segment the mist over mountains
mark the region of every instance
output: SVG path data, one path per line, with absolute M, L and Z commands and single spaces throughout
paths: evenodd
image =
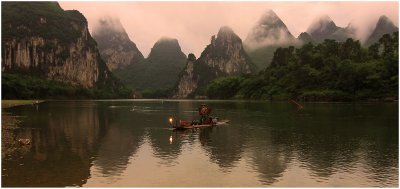
M 320 43 L 327 39 L 335 40 L 339 42 L 343 42 L 349 38 L 352 38 L 360 41 L 362 45 L 368 46 L 376 42 L 383 34 L 390 33 L 398 30 L 398 29 L 389 18 L 383 15 L 380 18 L 375 28 L 370 37 L 363 39 L 363 36 L 359 35 L 360 28 L 351 22 L 344 28 L 337 26 L 333 20 L 328 15 L 324 15 L 315 18 L 306 31 L 301 33 L 298 38 L 294 38 L 284 23 L 274 11 L 270 10 L 266 10 L 260 19 L 250 31 L 244 43 L 247 51 L 255 64 L 261 70 L 267 67 L 272 59 L 273 53 L 278 47 L 297 46 L 311 42 L 314 43 Z
M 380 17 L 377 23 L 375 28 L 369 38 L 366 40 L 365 45 L 368 46 L 378 41 L 381 36 L 387 33 L 391 33 L 399 30 L 389 18 L 383 15 L 383 16 Z
M 3 31 L 2 41 L 6 49 L 2 56 L 5 71 L 10 74 L 28 72 L 33 76 L 46 80 L 54 80 L 74 85 L 76 94 L 86 96 L 110 96 L 116 94 L 129 95 L 129 91 L 125 90 L 125 86 L 149 97 L 170 97 L 175 95 L 182 98 L 206 95 L 207 87 L 214 79 L 224 77 L 253 75 L 265 71 L 280 49 L 287 47 L 289 51 L 307 44 L 319 48 L 323 48 L 319 45 L 329 39 L 331 43 L 346 42 L 342 45 L 351 45 L 366 49 L 369 45 L 374 44 L 386 34 L 391 34 L 399 29 L 387 16 L 382 15 L 368 37 L 359 35 L 365 30 L 355 22 L 348 23 L 346 27 L 339 27 L 329 15 L 317 16 L 306 30 L 295 37 L 280 16 L 270 9 L 265 10 L 258 19 L 254 19 L 254 23 L 243 42 L 239 35 L 229 26 L 220 27 L 217 35 L 210 35 L 211 42 L 203 46 L 203 51 L 197 60 L 194 54 L 190 54 L 188 59 L 181 47 L 182 42 L 184 46 L 197 45 L 195 40 L 184 40 L 178 41 L 181 37 L 162 37 L 158 39 L 150 50 L 149 56 L 145 57 L 136 45 L 136 36 L 128 35 L 127 30 L 118 17 L 108 16 L 99 18 L 89 32 L 87 19 L 78 11 L 65 11 L 56 3 L 22 3 L 10 4 L 6 19 L 2 21 Z M 18 9 L 20 7 L 38 6 L 40 11 L 24 12 L 24 18 L 18 16 Z M 193 27 L 184 26 L 194 34 L 208 28 L 200 26 Z M 25 31 L 33 32 L 29 41 L 21 35 Z M 104 86 L 115 86 L 107 89 L 109 94 L 101 94 Z M 148 28 L 154 27 L 155 23 L 141 21 L 148 23 Z M 391 41 L 393 37 L 386 36 L 385 41 Z M 194 88 L 184 88 L 193 83 Z M 10 76 L 11 80 L 20 76 Z M 119 80 L 123 82 L 124 86 L 118 84 Z M 61 29 L 66 32 L 53 32 Z M 19 32 L 15 33 L 13 28 L 17 28 Z M 163 33 L 164 29 L 156 32 Z M 86 90 L 79 90 L 81 86 Z M 19 47 L 26 46 L 25 50 Z M 45 18 L 41 13 L 46 13 Z M 380 53 L 370 50 L 376 54 Z
M 336 38 L 334 37 L 335 35 L 338 41 L 339 39 L 342 41 L 341 37 L 343 34 L 343 38 L 346 38 L 348 32 L 343 28 L 336 26 L 336 25 L 328 15 L 323 15 L 322 17 L 318 18 L 311 24 L 307 30 L 307 34 L 308 32 L 312 38 L 317 42 L 321 42 L 326 39 L 332 38 L 332 39 Z
M 89 22 L 89 29 L 92 31 L 98 19 L 105 15 L 109 15 L 120 18 L 121 23 L 123 24 L 131 40 L 136 43 L 143 55 L 147 56 L 154 42 L 162 36 L 169 36 L 178 39 L 185 54 L 193 53 L 198 57 L 207 44 L 211 35 L 223 25 L 227 25 L 231 27 L 244 42 L 248 34 L 251 29 L 264 13 L 266 9 L 272 9 L 281 19 L 285 24 L 293 36 L 297 37 L 301 33 L 307 30 L 312 21 L 320 15 L 325 14 L 329 15 L 338 27 L 346 27 L 349 22 L 353 22 L 356 27 L 364 29 L 359 30 L 361 37 L 367 38 L 372 32 L 380 15 L 386 15 L 397 24 L 398 20 L 398 3 L 394 2 L 267 2 L 263 2 L 148 2 L 144 3 L 136 2 L 117 3 L 107 2 L 59 2 L 64 9 L 76 9 L 83 13 Z M 183 4 L 185 8 L 181 8 Z
M 376 34 L 374 38 L 367 43 L 365 42 L 370 38 L 365 36 L 365 31 L 359 23 L 355 24 L 353 20 L 344 27 L 337 26 L 335 22 L 326 14 L 321 16 L 315 17 L 313 22 L 308 26 L 307 30 L 303 32 L 296 38 L 291 32 L 279 16 L 272 9 L 266 9 L 261 15 L 258 20 L 249 31 L 243 42 L 245 48 L 259 69 L 265 68 L 268 64 L 272 55 L 271 51 L 273 51 L 278 47 L 284 47 L 292 45 L 297 46 L 310 42 L 319 43 L 326 39 L 333 39 L 339 41 L 344 41 L 348 38 L 352 38 L 358 40 L 360 40 L 363 45 L 369 45 L 376 41 L 376 37 L 383 34 Z M 126 32 L 120 22 L 111 23 L 106 27 L 111 27 L 116 31 Z M 93 31 L 99 31 L 98 27 L 103 24 L 95 24 Z M 393 29 L 382 29 L 389 33 L 393 31 Z M 184 40 L 185 45 L 189 43 Z M 393 28 L 397 28 L 393 23 Z M 369 33 L 373 33 L 372 28 Z M 142 49 L 142 51 L 147 51 L 147 49 Z M 140 59 L 140 55 L 136 56 Z M 179 41 L 179 36 L 177 38 Z M 95 32 L 94 35 L 96 37 Z
M 99 50 L 103 59 L 105 59 L 107 65 L 110 70 L 114 70 L 120 68 L 122 68 L 130 64 L 136 63 L 142 61 L 144 58 L 142 54 L 137 47 L 135 43 L 131 41 L 123 26 L 118 18 L 114 18 L 107 16 L 109 17 L 104 17 L 99 20 L 98 23 L 92 32 L 95 40 L 97 41 Z
M 155 89 L 159 88 L 166 89 L 172 86 L 174 79 L 165 79 L 168 78 L 176 78 L 178 73 L 182 70 L 186 61 L 186 56 L 182 51 L 177 39 L 162 37 L 155 43 L 148 57 L 145 59 L 134 43 L 129 38 L 123 26 L 117 18 L 105 17 L 99 21 L 93 31 L 95 39 L 99 42 L 99 48 L 103 58 L 105 59 L 111 70 L 115 70 L 116 75 L 129 86 L 140 90 L 147 89 Z M 248 33 L 247 37 L 243 42 L 243 47 L 246 52 L 245 57 L 249 57 L 254 70 L 263 70 L 268 66 L 276 49 L 280 47 L 284 47 L 293 46 L 298 47 L 309 42 L 314 43 L 320 43 L 327 39 L 332 39 L 343 43 L 348 37 L 359 41 L 360 37 L 356 35 L 359 28 L 352 23 L 343 28 L 336 25 L 334 21 L 327 15 L 323 15 L 314 19 L 306 31 L 301 33 L 297 38 L 293 36 L 285 24 L 273 10 L 267 9 L 261 16 Z M 385 16 L 381 16 L 372 35 L 367 40 L 368 44 L 372 44 L 378 40 L 383 34 L 392 32 L 399 29 Z M 224 30 L 231 31 L 221 33 L 233 33 L 232 29 L 228 27 L 222 27 L 220 31 Z M 219 65 L 228 65 L 227 67 L 235 67 L 229 63 L 225 62 Z M 229 42 L 233 39 L 224 39 L 223 41 Z M 235 39 L 241 39 L 235 33 Z M 161 74 L 169 77 L 159 77 L 160 73 Z M 159 80 L 154 78 L 165 78 Z M 217 39 L 221 40 L 222 36 Z
M 293 43 L 295 39 L 286 26 L 282 20 L 277 16 L 275 12 L 271 10 L 266 10 L 254 27 L 250 31 L 244 41 L 245 45 L 251 50 L 265 46 L 272 45 L 284 45 Z

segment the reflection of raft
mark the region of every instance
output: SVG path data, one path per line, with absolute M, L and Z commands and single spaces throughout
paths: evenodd
M 212 126 L 226 124 L 230 121 L 228 120 L 220 120 L 215 123 L 211 124 L 207 124 L 195 125 L 197 124 L 192 125 L 188 123 L 189 124 L 183 124 L 182 121 L 180 125 L 176 124 L 173 125 L 173 128 L 177 130 L 193 129 L 198 128 L 210 127 Z

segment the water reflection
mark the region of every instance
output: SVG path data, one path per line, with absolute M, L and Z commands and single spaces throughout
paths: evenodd
M 298 159 L 306 165 L 319 179 L 330 176 L 338 171 L 351 173 L 355 171 L 357 163 L 362 162 L 364 158 L 372 160 L 366 163 L 366 169 L 377 175 L 383 175 L 388 176 L 388 170 L 390 175 L 397 175 L 390 171 L 393 167 L 397 167 L 398 153 L 397 137 L 398 129 L 393 124 L 397 122 L 397 118 L 395 106 L 384 106 L 384 108 L 377 106 L 365 104 L 356 106 L 350 105 L 346 108 L 338 108 L 338 106 L 316 106 L 308 108 L 305 112 L 313 115 L 313 119 L 306 119 L 301 116 L 295 118 L 297 122 L 305 123 L 300 127 L 295 127 L 294 132 L 299 137 L 289 137 L 295 139 L 296 149 L 299 155 Z M 371 144 L 377 145 L 384 143 L 377 148 L 371 149 L 370 146 L 365 146 L 366 141 Z M 378 169 L 374 169 L 374 163 L 378 163 L 382 171 Z M 378 112 L 372 111 L 377 107 L 383 111 Z M 388 161 L 392 161 L 386 164 L 378 161 Z M 330 122 L 325 121 L 330 120 Z
M 217 127 L 209 128 L 205 128 L 200 130 L 200 136 L 199 138 L 202 146 L 209 156 L 211 161 L 216 163 L 220 166 L 222 171 L 228 171 L 237 165 L 234 164 L 239 161 L 242 155 L 244 143 L 245 143 L 245 137 L 241 135 L 241 131 L 237 128 L 226 128 L 230 126 L 219 126 Z
M 15 108 L 14 115 L 30 115 L 23 119 L 24 124 L 17 134 L 17 138 L 29 138 L 32 142 L 31 146 L 22 148 L 30 148 L 28 153 L 21 154 L 20 151 L 2 160 L 2 165 L 3 169 L 2 174 L 2 186 L 17 186 L 22 187 L 26 186 L 37 187 L 49 186 L 53 187 L 68 186 L 80 186 L 85 183 L 90 174 L 89 170 L 92 160 L 90 158 L 95 151 L 96 144 L 100 141 L 102 130 L 105 126 L 108 115 L 91 106 L 79 106 L 64 104 L 60 106 L 45 103 L 41 105 L 38 111 L 32 107 L 27 106 Z M 104 120 L 98 120 L 100 116 Z
M 185 141 L 186 138 L 175 135 L 173 131 L 171 130 L 167 130 L 165 129 L 160 131 L 159 129 L 152 129 L 148 134 L 153 151 L 154 157 L 156 157 L 163 160 L 159 163 L 164 165 L 171 166 L 177 163 L 178 162 L 174 161 L 182 152 L 182 146 Z M 172 136 L 172 140 L 171 145 L 169 141 L 169 140 Z
M 249 155 L 250 162 L 249 162 L 252 166 L 259 174 L 259 180 L 266 185 L 270 185 L 277 181 L 278 178 L 282 176 L 282 174 L 286 169 L 293 156 L 293 149 L 290 143 L 286 140 L 282 140 L 288 133 L 285 132 L 273 131 L 266 129 L 257 129 L 256 127 L 255 132 L 252 132 L 251 138 L 259 138 L 260 140 L 250 142 L 246 151 L 248 157 Z
M 94 177 L 106 177 L 108 182 L 112 183 L 121 176 L 129 164 L 130 159 L 134 156 L 138 149 L 144 141 L 146 130 L 146 124 L 149 117 L 143 110 L 145 106 L 135 106 L 136 111 L 131 111 L 133 106 L 129 106 L 123 103 L 117 102 L 112 102 L 112 105 L 108 104 L 107 107 L 109 117 L 112 117 L 108 124 L 108 130 L 101 141 L 98 145 L 99 147 L 94 156 L 92 175 Z
M 193 145 L 195 137 L 197 137 L 202 147 L 211 161 L 215 163 L 220 167 L 222 171 L 226 172 L 233 168 L 237 162 L 241 159 L 243 148 L 246 138 L 243 128 L 237 127 L 225 128 L 229 125 L 222 125 L 217 127 L 205 128 L 195 130 L 185 131 L 186 134 L 191 133 L 186 141 Z M 213 109 L 212 115 L 225 119 L 229 119 L 226 114 L 231 110 L 235 110 L 239 108 L 245 108 L 246 105 L 240 102 L 236 103 L 221 103 L 217 101 L 207 102 Z M 197 108 L 204 102 L 198 101 L 179 101 L 179 115 L 187 120 L 199 119 Z M 196 135 L 192 134 L 196 132 Z M 179 133 L 183 132 L 176 132 Z
M 398 104 L 305 104 L 302 110 L 298 111 L 289 104 L 285 103 L 253 102 L 235 102 L 213 101 L 207 102 L 213 109 L 214 115 L 231 120 L 230 124 L 196 130 L 174 131 L 168 126 L 168 117 L 174 114 L 190 121 L 198 116 L 196 110 L 201 101 L 68 101 L 66 102 L 47 102 L 36 107 L 26 106 L 9 109 L 12 114 L 23 116 L 21 128 L 14 131 L 15 138 L 31 138 L 32 145 L 22 147 L 11 156 L 3 157 L 2 186 L 85 186 L 89 181 L 91 186 L 123 186 L 127 187 L 144 186 L 180 186 L 184 182 L 186 187 L 195 186 L 380 186 L 398 187 Z M 153 179 L 144 179 L 149 175 Z M 209 181 L 200 183 L 201 179 Z
M 398 138 L 394 137 L 393 133 L 388 130 L 382 133 L 379 132 L 372 136 L 378 141 L 373 143 L 364 141 L 363 144 L 363 149 L 362 156 L 365 157 L 366 165 L 367 165 L 366 169 L 368 173 L 373 173 L 368 176 L 370 179 L 375 181 L 378 183 L 383 183 L 389 186 L 397 181 L 398 181 L 398 145 L 396 145 L 395 141 L 398 142 Z
M 127 166 L 129 159 L 137 150 L 143 140 L 143 131 L 137 131 L 133 132 L 128 128 L 124 127 L 116 126 L 116 124 L 111 124 L 111 127 L 108 131 L 106 135 L 102 140 L 101 144 L 99 147 L 98 151 L 95 155 L 95 160 L 94 164 L 96 165 L 99 172 L 103 175 L 108 177 L 111 175 L 116 176 L 123 172 Z

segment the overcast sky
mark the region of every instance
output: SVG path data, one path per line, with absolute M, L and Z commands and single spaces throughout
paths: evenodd
M 106 16 L 118 17 L 132 41 L 136 44 L 145 57 L 150 53 L 151 48 L 158 39 L 164 36 L 170 37 L 178 39 L 184 54 L 193 53 L 198 57 L 203 50 L 210 42 L 211 36 L 217 34 L 220 27 L 225 25 L 230 26 L 243 41 L 250 30 L 258 20 L 264 11 L 271 9 L 279 16 L 286 25 L 292 34 L 296 37 L 302 32 L 307 30 L 308 27 L 314 19 L 324 14 L 328 15 L 338 26 L 343 27 L 347 26 L 350 21 L 360 28 L 359 33 L 361 39 L 365 39 L 374 27 L 380 15 L 387 15 L 398 27 L 398 2 L 128 2 L 71 2 L 59 2 L 62 8 L 66 10 L 79 10 L 87 19 L 89 23 L 89 30 L 91 30 L 97 22 L 99 18 Z

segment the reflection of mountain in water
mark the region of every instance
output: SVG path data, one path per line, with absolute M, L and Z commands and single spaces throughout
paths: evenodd
M 129 111 L 130 107 L 123 106 L 120 108 L 114 108 L 110 109 L 109 114 L 112 118 L 109 124 L 109 128 L 102 141 L 96 154 L 94 163 L 96 170 L 100 172 L 101 175 L 105 175 L 108 177 L 118 176 L 120 174 L 125 170 L 129 162 L 129 159 L 135 154 L 142 143 L 144 138 L 145 132 L 143 124 L 146 120 L 146 116 L 142 116 L 138 113 Z
M 347 105 L 331 105 L 325 104 L 307 105 L 305 109 L 299 112 L 293 111 L 288 107 L 277 104 L 266 104 L 255 108 L 254 104 L 248 102 L 247 105 L 240 105 L 235 110 L 235 106 L 230 107 L 230 114 L 241 115 L 240 119 L 233 116 L 229 129 L 239 129 L 236 127 L 246 128 L 236 138 L 245 137 L 246 141 L 243 145 L 242 157 L 248 157 L 250 166 L 260 174 L 259 178 L 265 185 L 270 185 L 278 181 L 283 175 L 289 166 L 293 166 L 293 159 L 300 163 L 301 168 L 310 171 L 311 177 L 321 180 L 328 179 L 336 173 L 359 174 L 361 170 L 374 174 L 370 175 L 371 183 L 386 183 L 390 186 L 393 180 L 398 180 L 397 176 L 398 168 L 398 128 L 393 129 L 393 123 L 398 122 L 397 111 L 393 110 L 396 106 L 374 105 Z M 214 140 L 205 133 L 206 147 L 211 143 L 216 144 L 215 140 L 221 141 L 222 136 Z M 360 168 L 360 162 L 367 163 Z M 221 153 L 214 150 L 213 154 Z M 231 141 L 224 144 L 232 144 Z M 376 109 L 382 110 L 377 113 Z M 364 116 L 375 116 L 373 118 Z M 226 146 L 225 150 L 230 148 Z
M 259 179 L 263 184 L 269 185 L 277 181 L 277 180 L 287 168 L 289 163 L 292 158 L 292 152 L 291 144 L 287 141 L 281 139 L 288 133 L 277 131 L 271 131 L 267 129 L 261 129 L 255 128 L 252 133 L 251 138 L 256 138 L 259 140 L 251 141 L 246 145 L 250 147 L 246 149 L 247 156 L 249 156 L 250 162 L 260 175 L 259 174 Z
M 378 113 L 374 110 L 377 106 L 363 105 L 337 108 L 326 105 L 318 107 L 309 107 L 303 114 L 297 117 L 298 121 L 304 123 L 300 126 L 294 126 L 292 133 L 296 133 L 296 136 L 290 137 L 295 139 L 294 144 L 300 160 L 315 174 L 319 177 L 328 177 L 338 172 L 338 171 L 352 173 L 356 168 L 356 163 L 362 161 L 362 159 L 367 159 L 367 165 L 365 169 L 377 175 L 388 177 L 393 177 L 393 163 L 398 160 L 398 146 L 393 142 L 398 140 L 398 136 L 392 133 L 394 128 L 390 128 L 395 116 L 390 114 L 397 111 L 390 110 L 390 106 L 382 108 L 383 107 L 377 107 L 383 110 Z M 327 116 L 331 118 L 340 119 L 341 124 L 339 125 L 326 122 Z M 380 119 L 366 119 L 365 115 L 373 115 L 377 117 L 381 117 Z M 312 119 L 307 118 L 302 115 L 314 115 Z M 386 123 L 381 121 L 383 117 L 387 117 Z M 379 145 L 386 146 L 379 149 Z M 387 148 L 391 144 L 393 144 L 391 148 Z
M 172 117 L 174 113 L 178 119 L 187 120 L 191 120 L 194 113 L 189 110 L 194 110 L 193 106 L 193 102 L 189 101 L 181 101 L 171 104 L 170 102 L 166 103 L 170 107 L 174 107 L 164 114 L 157 115 L 153 115 L 152 116 L 154 123 L 154 128 L 149 130 L 148 129 L 148 134 L 149 140 L 153 149 L 153 155 L 161 160 L 160 164 L 171 166 L 177 164 L 176 160 L 182 152 L 182 146 L 186 143 L 193 144 L 196 137 L 196 132 L 192 130 L 182 131 L 174 131 L 166 129 L 166 127 L 170 127 L 169 123 L 167 122 L 169 117 Z M 169 141 L 170 137 L 172 137 L 172 142 Z M 155 120 L 154 116 L 156 116 Z
M 381 130 L 376 130 L 373 132 L 371 132 L 369 138 L 376 142 L 372 142 L 367 140 L 361 140 L 361 148 L 363 149 L 361 155 L 366 161 L 368 166 L 367 168 L 368 172 L 374 173 L 369 178 L 375 181 L 379 181 L 381 183 L 398 183 L 398 172 L 399 164 L 398 166 L 399 159 L 398 155 L 399 151 L 398 140 L 398 130 L 394 131 L 388 128 Z
M 233 168 L 237 162 L 241 159 L 241 157 L 243 150 L 243 146 L 245 142 L 245 138 L 242 135 L 242 131 L 236 128 L 229 128 L 222 126 L 217 126 L 217 127 L 201 129 L 199 138 L 203 148 L 208 154 L 211 160 L 216 163 L 221 167 L 223 171 L 229 171 L 229 169 Z
M 126 183 L 137 174 L 145 172 L 152 174 L 147 168 L 151 167 L 158 171 L 154 177 L 158 183 L 174 183 L 182 181 L 170 179 L 183 175 L 180 171 L 196 167 L 200 173 L 217 168 L 216 172 L 211 172 L 206 176 L 212 176 L 237 179 L 236 174 L 243 174 L 243 179 L 256 176 L 259 181 L 254 185 L 273 186 L 281 186 L 289 182 L 297 184 L 301 178 L 300 185 L 311 186 L 318 184 L 329 187 L 333 182 L 339 186 L 346 186 L 354 179 L 353 186 L 398 186 L 398 106 L 390 104 L 305 104 L 303 110 L 298 111 L 288 103 L 234 102 L 211 101 L 207 103 L 219 117 L 231 120 L 231 124 L 182 132 L 175 132 L 169 129 L 167 119 L 173 112 L 188 118 L 198 113 L 189 110 L 195 110 L 202 101 L 187 102 L 181 101 L 157 102 L 103 102 L 47 102 L 38 106 L 25 106 L 6 110 L 15 115 L 28 115 L 22 119 L 23 128 L 15 131 L 17 138 L 32 138 L 32 146 L 25 146 L 11 157 L 6 156 L 2 163 L 3 186 L 83 186 L 89 177 L 93 178 L 87 185 L 103 182 L 112 186 Z M 244 182 L 228 180 L 226 185 L 238 186 Z M 152 112 L 131 111 L 133 105 Z M 298 170 L 303 174 L 292 180 Z M 189 167 L 181 166 L 188 162 Z M 169 139 L 172 135 L 171 145 Z
M 104 175 L 117 175 L 123 172 L 127 166 L 128 163 L 131 156 L 136 153 L 143 140 L 143 130 L 134 132 L 129 128 L 122 126 L 115 124 L 110 124 L 110 128 L 106 135 L 102 140 L 102 142 L 96 155 L 96 159 L 94 163 L 99 169 L 100 172 Z
M 148 136 L 149 136 L 149 140 L 153 149 L 153 153 L 155 157 L 159 158 L 162 160 L 161 164 L 169 165 L 173 165 L 178 157 L 182 152 L 182 147 L 184 140 L 185 139 L 180 136 L 178 136 L 173 133 L 173 131 L 164 129 L 165 130 L 156 129 L 149 131 Z M 173 139 L 170 145 L 170 143 L 169 139 L 172 135 Z
M 182 146 L 184 142 L 188 143 L 189 142 L 193 143 L 193 139 L 191 139 L 190 135 L 185 135 L 184 133 L 178 132 L 173 131 L 171 127 L 168 122 L 168 118 L 171 117 L 175 113 L 180 119 L 184 112 L 177 108 L 178 104 L 173 104 L 173 110 L 169 113 L 163 114 L 151 115 L 151 122 L 152 127 L 148 130 L 147 136 L 149 137 L 149 141 L 153 150 L 153 155 L 161 160 L 160 164 L 170 166 L 176 163 L 176 160 L 182 152 Z M 170 142 L 170 137 L 172 137 L 172 142 Z
M 32 142 L 28 153 L 21 156 L 17 154 L 13 157 L 3 159 L 2 186 L 17 186 L 21 187 L 26 186 L 34 187 L 41 186 L 51 187 L 72 186 L 82 186 L 90 175 L 91 157 L 96 149 L 96 145 L 100 140 L 102 131 L 105 127 L 104 123 L 108 115 L 91 106 L 80 106 L 76 109 L 66 104 L 62 106 L 57 106 L 57 104 L 50 105 L 44 104 L 40 105 L 37 111 L 35 107 L 28 106 L 19 107 L 14 110 L 10 110 L 16 115 L 31 115 L 23 120 L 23 128 L 18 131 L 17 137 L 26 138 L 30 138 Z

